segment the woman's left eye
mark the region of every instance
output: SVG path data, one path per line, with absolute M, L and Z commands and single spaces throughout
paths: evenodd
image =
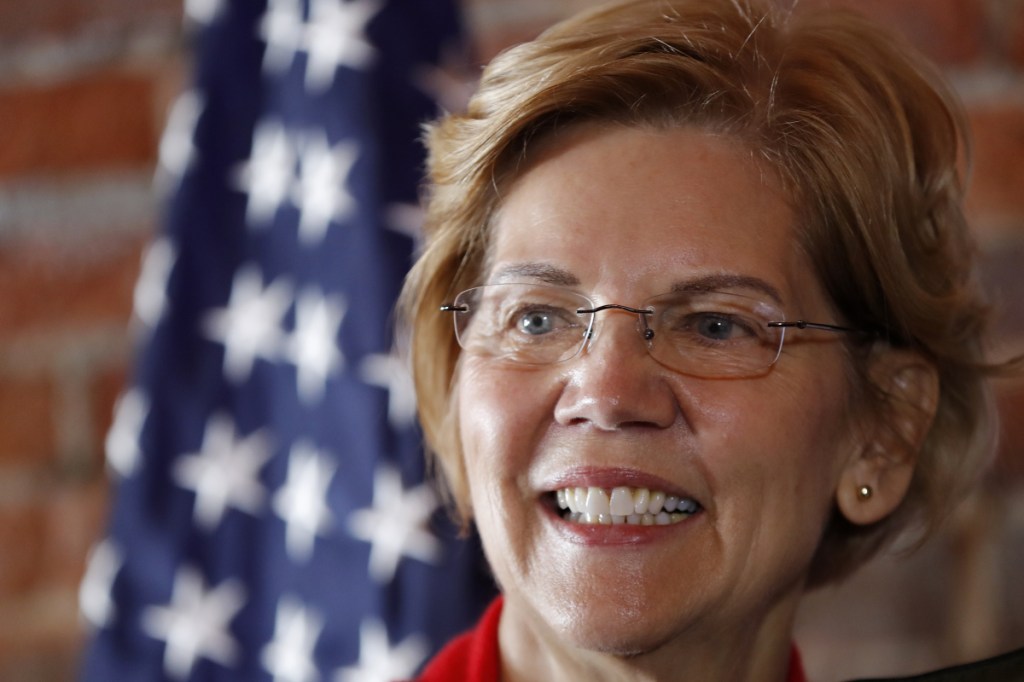
M 758 337 L 757 326 L 753 321 L 733 313 L 709 311 L 701 312 L 693 311 L 669 316 L 662 321 L 668 324 L 661 328 L 682 343 L 694 343 L 703 345 L 745 342 Z
M 739 334 L 743 333 L 742 327 L 730 316 L 718 314 L 704 314 L 698 320 L 695 326 L 698 334 L 708 339 L 717 340 L 728 340 Z

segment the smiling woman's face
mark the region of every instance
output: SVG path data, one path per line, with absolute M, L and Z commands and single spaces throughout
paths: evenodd
M 685 376 L 654 361 L 637 331 L 635 315 L 609 309 L 597 315 L 593 343 L 574 359 L 548 366 L 525 366 L 467 351 L 457 377 L 460 432 L 470 484 L 473 513 L 490 562 L 507 598 L 502 634 L 520 629 L 586 649 L 618 653 L 648 652 L 687 637 L 757 638 L 764 627 L 786 632 L 810 562 L 833 507 L 837 480 L 859 448 L 851 422 L 846 362 L 838 336 L 792 332 L 771 371 L 755 378 L 711 380 Z M 620 127 L 582 127 L 547 145 L 505 195 L 495 226 L 487 284 L 509 281 L 559 284 L 589 296 L 596 305 L 615 303 L 636 307 L 647 298 L 699 282 L 732 281 L 729 291 L 767 299 L 793 319 L 836 321 L 795 236 L 794 216 L 777 181 L 737 140 L 692 129 L 658 131 Z M 693 514 L 676 515 L 668 525 L 582 524 L 557 507 L 558 490 L 583 489 L 583 495 L 642 498 L 642 490 L 679 497 Z

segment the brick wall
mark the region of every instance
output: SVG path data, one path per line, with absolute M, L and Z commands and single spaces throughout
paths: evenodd
M 102 528 L 108 492 L 102 464 L 102 443 L 114 400 L 130 361 L 129 312 L 141 249 L 154 227 L 156 212 L 151 180 L 162 119 L 187 67 L 181 32 L 181 0 L 5 0 L 0 3 L 0 263 L 0 680 L 71 680 L 81 639 L 75 595 L 87 550 Z M 960 518 L 957 528 L 908 561 L 881 561 L 844 589 L 814 595 L 801 618 L 800 636 L 819 682 L 846 675 L 904 671 L 1024 644 L 1024 592 L 1015 578 L 1024 570 L 1024 428 L 1024 387 L 1006 384 L 1001 391 L 1006 427 L 998 480 Z M 1024 85 L 1024 0 L 847 0 L 905 32 L 945 68 L 968 105 L 978 145 L 969 209 L 986 257 L 985 275 L 1006 305 L 999 329 L 1005 346 L 1024 347 Z M 585 0 L 467 0 L 467 13 L 482 57 L 534 33 L 555 19 L 592 3 Z
M 107 492 L 101 450 L 114 399 L 124 379 L 130 351 L 127 325 L 141 248 L 153 228 L 155 212 L 150 186 L 157 142 L 169 95 L 177 90 L 181 68 L 180 2 L 123 0 L 0 2 L 0 226 L 0 680 L 70 680 L 81 637 L 75 597 L 87 550 L 103 526 Z

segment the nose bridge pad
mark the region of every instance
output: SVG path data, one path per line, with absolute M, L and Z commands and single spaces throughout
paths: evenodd
M 596 336 L 597 316 L 598 312 L 618 311 L 636 316 L 635 325 L 636 330 L 644 341 L 645 347 L 649 351 L 656 332 L 648 325 L 648 317 L 654 313 L 648 309 L 639 309 L 617 304 L 607 304 L 589 310 L 577 312 L 587 312 L 591 314 L 590 321 L 584 335 L 583 350 L 589 352 Z
M 595 332 L 596 314 L 591 314 L 589 322 L 583 336 L 584 336 L 583 343 L 581 349 L 584 352 L 589 352 L 595 336 Z
M 649 349 L 656 334 L 649 324 L 649 318 L 653 313 L 650 311 L 644 311 L 637 314 L 636 326 L 639 333 L 646 343 L 646 344 Z
M 786 327 L 781 327 L 779 330 L 779 339 L 776 348 L 774 356 L 769 366 L 769 367 L 775 364 L 778 360 L 781 355 L 782 349 L 785 343 Z

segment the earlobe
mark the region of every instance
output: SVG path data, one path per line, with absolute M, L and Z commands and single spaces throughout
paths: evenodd
M 938 374 L 934 366 L 915 352 L 888 348 L 876 351 L 870 371 L 873 392 L 867 398 L 877 403 L 869 408 L 873 415 L 866 440 L 859 451 L 843 470 L 836 493 L 836 501 L 840 511 L 849 522 L 859 525 L 868 525 L 882 520 L 898 508 L 911 485 L 918 456 L 929 430 L 937 408 L 940 388 Z
M 913 478 L 915 459 L 896 461 L 878 449 L 872 448 L 872 452 L 863 453 L 843 471 L 836 493 L 837 506 L 846 519 L 855 525 L 869 525 L 883 519 L 895 511 L 905 496 Z

